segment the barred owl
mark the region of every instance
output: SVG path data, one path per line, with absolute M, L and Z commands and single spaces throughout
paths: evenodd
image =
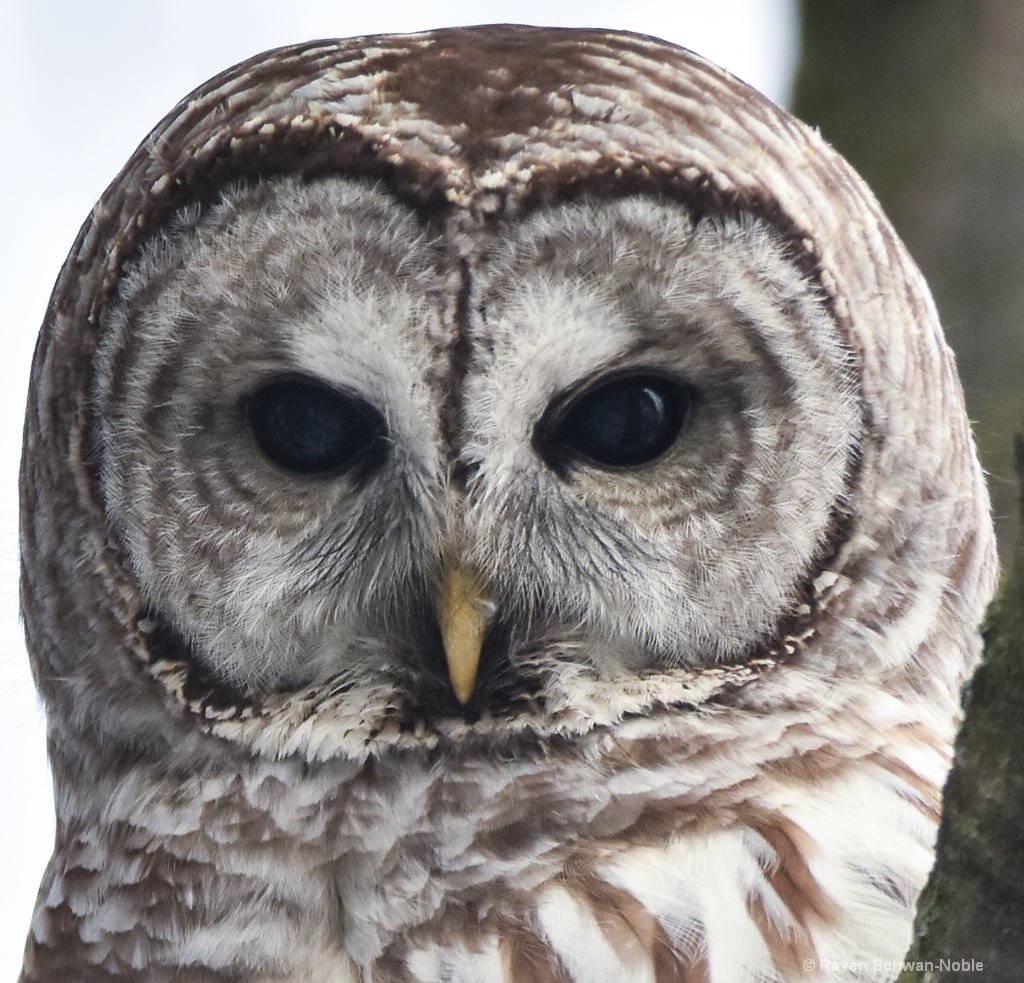
M 325 981 L 353 983 L 873 980 L 892 978 L 928 868 L 958 709 L 958 688 L 974 662 L 995 564 L 987 501 L 952 360 L 923 280 L 860 180 L 818 136 L 745 85 L 690 53 L 651 38 L 603 31 L 494 26 L 298 45 L 264 54 L 216 77 L 181 102 L 141 145 L 87 219 L 57 283 L 34 358 L 22 479 L 22 597 L 28 645 L 47 713 L 59 827 L 28 941 L 23 981 Z

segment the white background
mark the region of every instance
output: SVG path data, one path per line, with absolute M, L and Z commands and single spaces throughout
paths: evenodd
M 159 4 L 135 0 L 0 0 L 0 72 L 4 102 L 0 164 L 0 294 L 3 298 L 0 375 L 0 787 L 0 983 L 16 979 L 36 889 L 53 843 L 52 801 L 45 759 L 43 714 L 35 698 L 18 619 L 17 480 L 24 400 L 32 349 L 54 279 L 90 207 L 148 131 L 182 96 L 213 74 L 261 50 L 307 39 L 426 29 L 450 25 L 499 22 L 619 28 L 655 35 L 698 51 L 781 102 L 786 102 L 797 42 L 795 0 L 672 0 L 618 4 L 599 0 L 521 0 L 517 2 L 391 1 L 385 11 L 369 2 L 177 0 Z

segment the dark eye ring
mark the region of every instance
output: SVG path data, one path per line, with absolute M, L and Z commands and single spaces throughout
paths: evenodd
M 261 384 L 243 400 L 243 410 L 250 430 L 257 445 L 267 459 L 286 472 L 299 475 L 325 476 L 347 472 L 376 458 L 374 450 L 383 453 L 386 448 L 386 424 L 381 414 L 362 399 L 334 388 L 312 377 L 301 375 L 290 375 L 271 379 Z
M 632 371 L 605 377 L 581 392 L 566 399 L 556 399 L 537 426 L 534 442 L 540 454 L 551 464 L 561 466 L 573 460 L 580 460 L 605 469 L 636 468 L 650 463 L 663 455 L 675 442 L 690 416 L 697 393 L 692 386 L 657 372 Z

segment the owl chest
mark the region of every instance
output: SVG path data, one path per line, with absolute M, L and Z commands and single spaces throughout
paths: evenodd
M 539 966 L 561 981 L 684 979 L 700 965 L 707 979 L 800 979 L 799 963 L 852 953 L 860 965 L 901 954 L 909 933 L 914 891 L 927 872 L 931 831 L 898 790 L 868 771 L 845 774 L 805 795 L 796 785 L 722 774 L 712 790 L 679 755 L 634 760 L 633 768 L 594 753 L 559 762 L 554 755 L 444 765 L 426 759 L 309 767 L 280 762 L 254 765 L 249 771 L 196 781 L 170 795 L 140 784 L 109 800 L 104 826 L 75 829 L 55 866 L 35 930 L 40 943 L 89 963 L 125 967 L 133 962 L 204 968 L 195 978 L 214 981 L 243 967 L 252 980 L 424 981 L 445 979 L 516 983 L 536 979 Z M 882 811 L 891 834 L 884 850 L 868 843 Z M 852 981 L 886 978 L 844 970 L 819 979 Z M 712 823 L 706 805 L 710 800 L 719 807 Z M 822 824 L 820 815 L 844 818 Z

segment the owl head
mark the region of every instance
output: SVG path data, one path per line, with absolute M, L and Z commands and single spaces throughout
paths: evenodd
M 964 678 L 979 653 L 978 624 L 996 569 L 987 500 L 953 363 L 924 282 L 868 190 L 820 137 L 730 75 L 677 47 L 632 34 L 504 26 L 312 43 L 268 53 L 220 74 L 183 100 L 142 143 L 85 222 L 55 287 L 33 362 L 22 474 L 22 600 L 29 650 L 48 716 L 60 831 L 33 925 L 25 983 L 55 983 L 90 967 L 96 979 L 581 980 L 629 979 L 884 980 L 884 969 L 841 975 L 823 964 L 876 966 L 901 955 L 927 868 Z

